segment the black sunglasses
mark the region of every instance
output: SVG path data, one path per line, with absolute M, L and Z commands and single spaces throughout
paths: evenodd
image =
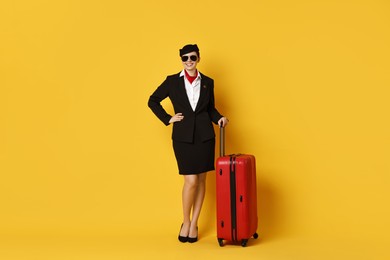
M 186 62 L 188 59 L 189 58 L 193 61 L 197 61 L 198 57 L 196 55 L 192 55 L 190 56 L 181 56 L 181 60 L 184 62 Z

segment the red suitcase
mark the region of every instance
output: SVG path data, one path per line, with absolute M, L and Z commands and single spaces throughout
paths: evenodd
M 226 240 L 236 242 L 241 242 L 242 247 L 246 247 L 248 241 L 252 236 L 256 239 L 258 237 L 257 230 L 258 221 L 257 214 L 257 200 L 256 177 L 256 170 L 255 159 L 254 155 L 242 154 L 224 156 L 224 128 L 220 127 L 220 152 L 221 156 L 217 159 L 216 166 L 217 224 L 217 236 L 220 247 L 224 245 L 223 241 Z

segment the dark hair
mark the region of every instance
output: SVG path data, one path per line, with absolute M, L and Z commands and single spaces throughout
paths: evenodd
M 188 53 L 192 52 L 196 52 L 198 57 L 200 58 L 200 54 L 198 46 L 195 44 L 187 44 L 189 45 L 185 45 L 183 48 L 179 50 L 179 53 L 180 57 Z

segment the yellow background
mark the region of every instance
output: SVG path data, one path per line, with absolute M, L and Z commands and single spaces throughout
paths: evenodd
M 384 0 L 262 1 L 253 0 L 231 1 L 200 0 L 191 2 L 179 0 L 153 1 L 50 1 L 1 1 L 0 10 L 0 259 L 8 259 L 230 259 L 389 259 L 390 254 L 386 247 L 390 240 L 389 210 L 390 156 L 389 90 L 390 84 L 390 2 Z M 200 222 L 200 241 L 192 245 L 179 243 L 176 238 L 181 222 L 181 178 L 178 174 L 170 139 L 171 127 L 165 127 L 147 107 L 148 97 L 167 75 L 181 71 L 178 49 L 188 43 L 197 43 L 201 51 L 200 71 L 215 79 L 216 106 L 230 121 L 227 131 L 227 152 L 252 153 L 257 159 L 260 240 L 249 242 L 249 247 L 229 246 L 220 249 L 215 238 L 215 177 L 213 172 L 209 174 L 207 195 Z M 172 113 L 170 103 L 164 101 L 164 106 Z

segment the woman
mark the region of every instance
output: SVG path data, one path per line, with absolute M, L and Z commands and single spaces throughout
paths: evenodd
M 167 77 L 165 81 L 161 84 L 149 98 L 148 105 L 157 117 L 166 125 L 173 124 L 172 138 L 174 151 L 178 166 L 179 174 L 184 176 L 184 184 L 182 192 L 183 220 L 178 238 L 180 242 L 188 242 L 192 243 L 198 241 L 198 220 L 205 194 L 206 175 L 208 171 L 214 170 L 215 136 L 212 122 L 219 125 L 226 126 L 229 120 L 222 116 L 215 107 L 214 102 L 214 84 L 213 80 L 198 71 L 197 66 L 200 60 L 200 54 L 198 46 L 189 44 L 179 50 L 183 68 L 181 72 Z M 169 96 L 175 112 L 174 116 L 169 115 L 164 109 L 160 103 Z

